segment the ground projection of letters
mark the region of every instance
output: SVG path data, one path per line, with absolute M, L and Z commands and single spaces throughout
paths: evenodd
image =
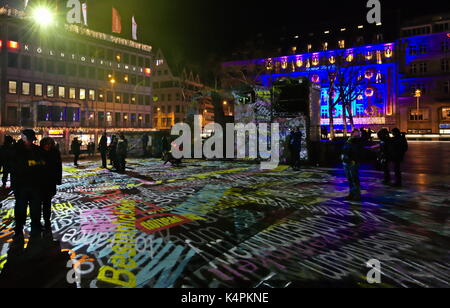
M 333 286 L 372 287 L 366 280 L 368 260 L 377 259 L 382 262 L 382 283 L 375 287 L 450 287 L 450 228 L 448 223 L 449 213 L 448 178 L 428 176 L 406 176 L 407 189 L 394 189 L 380 185 L 380 174 L 373 172 L 363 172 L 362 178 L 365 200 L 362 204 L 344 202 L 348 186 L 341 171 L 329 169 L 306 169 L 302 172 L 293 172 L 290 168 L 282 166 L 272 171 L 260 171 L 259 164 L 206 161 L 189 161 L 179 168 L 163 166 L 160 160 L 131 160 L 126 175 L 120 175 L 98 168 L 98 162 L 83 162 L 79 170 L 65 164 L 63 184 L 54 200 L 53 211 L 54 239 L 60 241 L 62 252 L 71 258 L 79 278 L 77 287 L 290 287 Z M 14 199 L 10 197 L 1 202 L 0 215 L 0 272 L 8 266 L 8 251 L 12 242 L 13 213 Z M 69 269 L 60 268 L 64 278 Z

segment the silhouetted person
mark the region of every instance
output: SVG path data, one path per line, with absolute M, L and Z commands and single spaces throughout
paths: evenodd
M 71 151 L 74 156 L 74 165 L 77 166 L 78 166 L 78 160 L 81 153 L 81 142 L 77 139 L 79 138 L 75 137 L 72 142 L 71 145 Z
M 321 128 L 321 134 L 323 139 L 328 139 L 328 131 L 327 127 L 323 126 Z
M 42 188 L 42 209 L 45 226 L 44 224 L 45 231 L 51 231 L 51 206 L 53 197 L 56 195 L 57 190 L 57 186 L 62 184 L 62 164 L 61 155 L 59 151 L 56 147 L 53 139 L 48 137 L 41 140 L 40 145 L 43 150 L 43 156 L 45 163 L 45 167 L 43 171 Z
M 394 170 L 395 174 L 395 181 L 394 186 L 401 187 L 402 185 L 402 176 L 401 165 L 404 159 L 405 154 L 408 150 L 408 143 L 405 134 L 402 134 L 398 128 L 394 128 L 392 131 L 393 136 L 390 141 L 389 148 L 389 161 L 386 168 L 385 180 L 390 181 L 390 168 L 389 163 L 393 165 Z
M 147 133 L 145 133 L 142 137 L 143 154 L 143 155 L 145 158 L 148 154 L 148 149 L 149 137 Z
M 301 157 L 302 141 L 303 135 L 299 128 L 296 129 L 290 134 L 289 147 L 291 154 L 292 165 L 293 169 L 297 171 L 300 167 Z
M 31 222 L 31 236 L 40 234 L 42 227 L 40 220 L 41 218 L 41 186 L 43 171 L 45 164 L 41 148 L 34 144 L 37 139 L 33 130 L 24 130 L 22 133 L 22 142 L 18 142 L 14 149 L 14 159 L 12 167 L 12 185 L 16 199 L 15 210 L 15 232 L 16 236 L 23 236 L 23 230 L 26 220 L 28 206 L 30 206 Z
M 126 161 L 128 150 L 128 142 L 125 137 L 124 134 L 120 134 L 120 136 L 119 140 L 117 144 L 117 171 L 120 173 L 125 173 L 126 167 Z
M 114 134 L 111 138 L 111 142 L 108 148 L 109 157 L 110 161 L 110 165 L 112 165 L 116 170 L 117 168 L 117 145 L 118 141 L 116 136 Z
M 380 141 L 379 146 L 378 144 L 379 151 L 378 158 L 378 162 L 380 166 L 384 173 L 384 177 L 383 184 L 388 185 L 390 182 L 389 159 L 390 161 L 390 144 L 391 140 L 389 132 L 387 129 L 383 129 L 378 132 L 378 137 Z
M 166 152 L 171 150 L 171 146 L 167 137 L 165 136 L 163 136 L 161 140 L 162 153 Z
M 6 189 L 8 178 L 11 173 L 12 166 L 12 162 L 14 158 L 14 152 L 15 140 L 10 136 L 5 136 L 4 144 L 1 149 L 1 162 L 3 169 L 3 176 L 2 178 L 3 188 Z
M 361 139 L 361 132 L 358 130 L 354 130 L 351 136 L 345 144 L 343 148 L 341 157 L 343 164 L 345 173 L 349 183 L 350 189 L 350 193 L 346 200 L 353 201 L 361 201 L 361 191 L 359 174 L 359 170 L 362 152 L 363 149 Z
M 102 136 L 99 143 L 98 149 L 101 155 L 102 163 L 102 168 L 107 168 L 107 157 L 108 147 L 107 140 L 107 136 L 106 131 Z
M 91 140 L 88 144 L 88 154 L 90 157 L 94 156 L 95 152 L 95 143 Z

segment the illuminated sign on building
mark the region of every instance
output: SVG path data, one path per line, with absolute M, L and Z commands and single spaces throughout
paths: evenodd
M 56 138 L 63 138 L 64 136 L 64 130 L 49 130 L 49 137 Z

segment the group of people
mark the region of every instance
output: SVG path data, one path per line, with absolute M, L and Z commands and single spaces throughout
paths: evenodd
M 4 144 L 1 150 L 1 164 L 3 167 L 3 186 L 6 188 L 9 173 L 11 176 L 11 189 L 13 190 L 15 198 L 15 206 L 14 210 L 15 222 L 15 235 L 18 237 L 23 237 L 23 230 L 26 222 L 28 205 L 30 209 L 31 223 L 31 236 L 39 235 L 44 231 L 51 232 L 51 203 L 52 199 L 56 194 L 57 188 L 62 182 L 62 164 L 61 155 L 55 141 L 51 138 L 47 137 L 42 139 L 39 146 L 35 144 L 37 140 L 34 130 L 27 129 L 22 132 L 21 138 L 17 143 L 11 136 L 6 136 Z M 40 224 L 43 217 L 44 225 Z
M 395 128 L 390 132 L 386 129 L 379 130 L 378 135 L 379 142 L 377 145 L 371 146 L 367 145 L 367 136 L 360 130 L 355 129 L 348 140 L 343 147 L 342 152 L 341 159 L 343 163 L 345 173 L 350 186 L 350 193 L 346 200 L 353 201 L 361 201 L 361 189 L 359 175 L 360 164 L 363 158 L 363 151 L 379 149 L 377 161 L 384 174 L 383 184 L 388 185 L 393 184 L 394 187 L 402 187 L 402 176 L 401 165 L 408 150 L 408 143 L 405 134 L 400 132 L 399 128 Z M 395 182 L 391 184 L 391 165 L 395 173 Z
M 98 149 L 101 155 L 102 161 L 102 168 L 107 168 L 107 158 L 111 159 L 110 160 L 110 164 L 115 168 L 117 172 L 121 173 L 125 173 L 126 167 L 126 160 L 128 152 L 128 142 L 123 133 L 120 134 L 118 138 L 116 135 L 111 136 L 111 141 L 108 146 L 107 135 L 108 134 L 104 133 L 101 138 L 99 144 Z

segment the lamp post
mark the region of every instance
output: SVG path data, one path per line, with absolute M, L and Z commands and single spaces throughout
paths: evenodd
M 107 77 L 109 77 L 109 81 L 111 85 L 112 95 L 112 103 L 114 104 L 115 99 L 114 86 L 116 82 L 116 81 L 112 75 L 111 74 Z M 106 121 L 107 123 L 107 110 L 106 106 L 107 102 L 105 102 L 105 131 L 107 127 Z
M 417 107 L 417 116 L 419 119 L 420 103 L 420 99 L 422 95 L 422 93 L 420 89 L 417 89 L 414 96 L 416 97 Z

